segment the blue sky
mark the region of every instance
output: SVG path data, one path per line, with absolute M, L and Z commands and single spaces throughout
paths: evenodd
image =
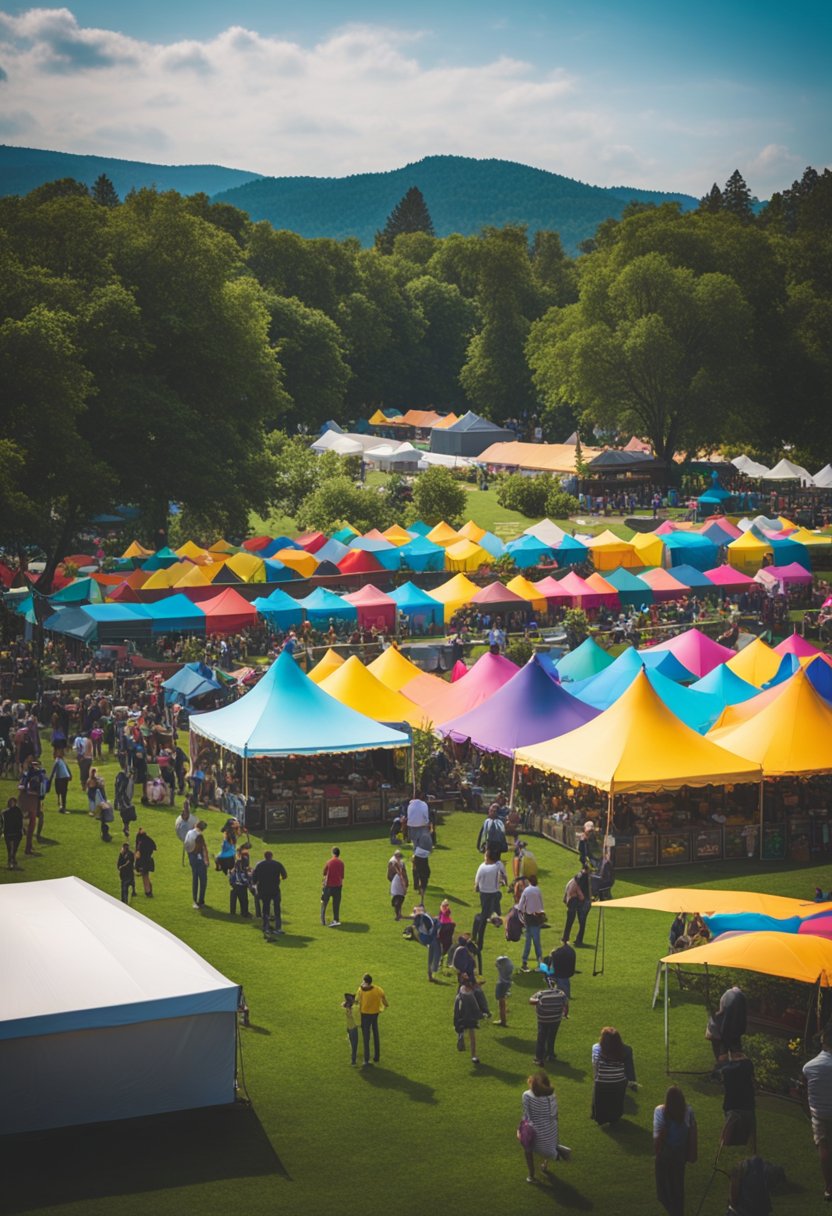
M 371 0 L 307 0 L 304 4 L 257 0 L 181 2 L 76 0 L 59 9 L 0 2 L 0 142 L 171 163 L 214 162 L 270 173 L 333 175 L 392 168 L 435 152 L 514 159 L 602 185 L 626 184 L 700 194 L 739 167 L 760 198 L 789 184 L 810 163 L 819 168 L 832 164 L 832 84 L 828 64 L 832 41 L 832 4 L 706 1 L 684 6 L 645 0 L 617 2 L 423 0 L 404 9 Z

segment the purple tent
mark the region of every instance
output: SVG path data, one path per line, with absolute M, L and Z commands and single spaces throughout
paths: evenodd
M 460 743 L 469 739 L 476 748 L 509 756 L 518 748 L 545 741 L 577 728 L 597 716 L 600 711 L 580 702 L 547 674 L 537 658 L 533 658 L 487 700 L 468 712 L 447 721 L 438 728 L 439 733 Z

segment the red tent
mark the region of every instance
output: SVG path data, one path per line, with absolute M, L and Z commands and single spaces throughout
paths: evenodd
M 109 590 L 107 594 L 110 600 L 122 603 L 130 603 L 141 602 L 143 597 L 128 581 L 124 580 L 115 587 Z
M 337 565 L 340 572 L 344 574 L 360 574 L 377 573 L 383 569 L 380 562 L 368 551 L 351 549 Z
M 246 550 L 253 553 L 259 553 L 259 551 L 269 546 L 274 538 L 266 536 L 256 536 L 243 541 L 242 547 Z
M 200 601 L 199 607 L 206 615 L 206 634 L 235 633 L 255 623 L 258 615 L 256 609 L 232 587 L 227 588 L 208 599 Z
M 374 626 L 380 630 L 391 631 L 395 630 L 397 605 L 395 600 L 371 584 L 367 584 L 359 590 L 343 596 L 345 600 L 357 608 L 359 627 L 369 629 Z
M 296 538 L 296 543 L 302 547 L 306 552 L 314 554 L 327 543 L 327 537 L 322 533 L 318 531 L 313 531 L 304 534 Z

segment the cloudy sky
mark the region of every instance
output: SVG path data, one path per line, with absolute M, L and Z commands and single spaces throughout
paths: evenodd
M 434 153 L 513 159 L 600 185 L 628 185 L 701 194 L 739 167 L 760 198 L 791 183 L 807 164 L 832 165 L 831 5 L 828 0 L 702 0 L 684 5 L 655 0 L 425 0 L 405 7 L 373 0 L 236 0 L 78 0 L 67 7 L 32 7 L 0 0 L 0 143 L 167 163 L 214 163 L 271 174 L 341 175 L 395 167 Z

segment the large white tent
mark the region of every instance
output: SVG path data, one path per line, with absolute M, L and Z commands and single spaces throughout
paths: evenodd
M 766 473 L 761 475 L 762 480 L 782 481 L 791 480 L 797 480 L 803 485 L 810 486 L 814 484 L 812 475 L 805 468 L 783 458 L 770 470 Z
M 172 934 L 134 910 L 75 877 L 0 887 L 0 972 L 5 978 L 0 991 L 0 1134 L 100 1122 L 234 1102 L 238 988 Z

